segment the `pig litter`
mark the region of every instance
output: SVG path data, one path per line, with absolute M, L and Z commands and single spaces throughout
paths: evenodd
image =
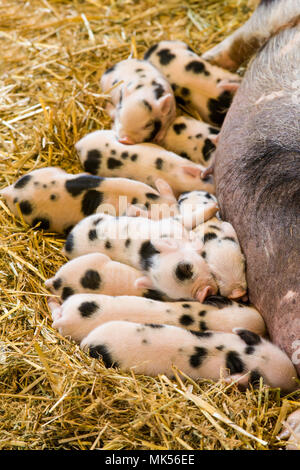
M 174 367 L 172 378 L 162 375 L 151 377 L 116 368 L 106 368 L 102 361 L 89 356 L 73 341 L 63 336 L 54 328 L 47 301 L 52 296 L 44 284 L 68 261 L 61 251 L 66 240 L 63 235 L 29 226 L 24 219 L 26 208 L 14 215 L 1 197 L 1 238 L 0 389 L 0 449 L 40 449 L 169 450 L 283 449 L 285 445 L 277 436 L 288 414 L 299 406 L 299 397 L 295 392 L 281 397 L 280 390 L 267 387 L 260 380 L 258 387 L 240 391 L 235 383 L 230 384 L 225 381 L 195 380 Z M 94 131 L 111 128 L 112 122 L 105 108 L 109 97 L 101 89 L 99 83 L 105 70 L 130 56 L 139 60 L 151 46 L 163 40 L 177 40 L 185 42 L 200 55 L 226 37 L 251 15 L 252 2 L 245 0 L 229 0 L 223 3 L 215 0 L 167 1 L 160 4 L 153 0 L 86 0 L 82 1 L 54 0 L 10 0 L 0 6 L 0 39 L 2 48 L 0 138 L 1 189 L 16 182 L 21 176 L 37 169 L 56 166 L 73 175 L 84 172 L 74 146 L 81 138 Z M 180 113 L 199 120 L 199 113 L 181 104 Z

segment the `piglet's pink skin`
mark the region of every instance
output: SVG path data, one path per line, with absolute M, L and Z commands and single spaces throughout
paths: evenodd
M 295 389 L 295 383 L 296 372 L 292 363 L 286 355 L 277 347 L 254 333 L 247 330 L 236 328 L 234 334 L 214 331 L 200 332 L 190 331 L 173 326 L 156 324 L 147 324 L 119 321 L 111 321 L 93 329 L 82 341 L 80 346 L 93 357 L 101 359 L 107 367 L 117 366 L 125 370 L 132 370 L 137 374 L 142 374 L 154 376 L 164 374 L 170 377 L 174 376 L 173 365 L 195 380 L 203 378 L 217 381 L 228 372 L 227 381 L 235 380 L 244 385 L 258 383 L 261 375 L 266 384 L 273 387 L 279 387 L 285 392 L 289 392 Z
M 100 130 L 89 134 L 82 138 L 75 146 L 84 170 L 95 175 L 99 175 L 109 177 L 120 176 L 118 177 L 131 178 L 143 182 L 153 187 L 156 180 L 161 178 L 167 182 L 173 190 L 176 197 L 184 191 L 199 190 L 203 190 L 213 193 L 214 189 L 213 179 L 210 177 L 206 180 L 202 180 L 202 173 L 206 170 L 204 166 L 195 163 L 153 144 L 147 143 L 139 144 L 128 146 L 117 141 L 114 131 L 108 130 Z
M 164 219 L 157 221 L 140 217 L 120 217 L 116 218 L 105 214 L 100 214 L 87 217 L 74 227 L 68 236 L 63 252 L 70 259 L 86 254 L 96 252 L 104 253 L 116 261 L 122 262 L 142 271 L 148 275 L 136 280 L 136 287 L 143 289 L 157 289 L 172 299 L 188 298 L 202 301 L 209 295 L 217 294 L 217 287 L 207 264 L 198 252 L 204 244 L 200 241 L 190 242 L 188 238 L 189 232 L 177 221 L 173 219 Z
M 234 93 L 237 89 L 241 81 L 239 76 L 219 67 L 213 65 L 199 57 L 196 53 L 191 50 L 186 43 L 179 41 L 162 41 L 152 46 L 145 54 L 144 58 L 150 61 L 153 65 L 159 69 L 170 82 L 178 103 L 185 106 L 190 106 L 196 109 L 203 120 L 216 126 L 221 127 L 227 111 L 231 103 Z
M 133 203 L 149 207 L 153 204 L 167 206 L 175 204 L 176 200 L 169 185 L 161 179 L 156 182 L 157 190 L 141 182 L 122 178 L 105 178 L 84 173 L 75 175 L 67 173 L 58 167 L 48 167 L 35 170 L 21 177 L 14 184 L 3 189 L 0 193 L 5 199 L 11 212 L 17 216 L 21 213 L 24 220 L 30 225 L 38 225 L 42 229 L 66 234 L 75 224 L 88 215 L 104 210 L 116 215 L 126 212 L 129 205 Z
M 62 300 L 66 300 L 69 296 L 79 293 L 87 293 L 126 296 L 140 296 L 160 299 L 164 298 L 162 293 L 157 290 L 142 289 L 135 287 L 135 283 L 144 273 L 128 265 L 111 260 L 107 255 L 100 253 L 90 253 L 76 258 L 64 264 L 56 273 L 53 277 L 45 282 L 45 286 L 54 294 L 60 296 Z
M 230 333 L 234 327 L 238 326 L 258 334 L 264 334 L 265 330 L 264 323 L 261 316 L 255 309 L 217 297 L 213 297 L 205 303 L 183 301 L 179 302 L 163 302 L 135 296 L 110 296 L 98 294 L 75 294 L 70 297 L 61 305 L 54 299 L 49 300 L 49 307 L 53 315 L 53 327 L 58 329 L 60 335 L 69 336 L 76 341 L 80 341 L 96 327 L 110 321 L 118 320 L 145 323 L 166 324 L 198 331 L 217 330 Z
M 176 114 L 176 108 L 175 101 L 172 89 L 170 85 L 163 75 L 154 67 L 149 62 L 135 59 L 127 59 L 116 64 L 105 72 L 101 79 L 101 86 L 104 92 L 110 94 L 110 102 L 107 109 L 114 122 L 114 127 L 118 140 L 124 144 L 128 145 L 149 141 L 160 143 L 170 125 L 175 118 Z M 122 82 L 118 86 L 117 82 Z
M 207 167 L 211 165 L 213 161 L 213 154 L 216 148 L 217 138 L 220 129 L 201 121 L 185 116 L 178 116 L 169 128 L 161 144 L 165 148 L 185 158 L 203 166 Z

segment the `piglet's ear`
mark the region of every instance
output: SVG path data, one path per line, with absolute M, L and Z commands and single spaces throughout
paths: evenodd
M 220 81 L 217 85 L 217 87 L 223 89 L 221 90 L 227 91 L 236 92 L 240 85 L 240 81 L 236 80 L 231 80 L 227 79 Z
M 168 114 L 174 100 L 174 98 L 172 94 L 168 93 L 160 98 L 157 102 L 161 112 L 164 115 Z
M 176 202 L 176 198 L 175 197 L 172 189 L 170 185 L 164 179 L 160 178 L 155 180 L 155 185 L 158 191 L 161 195 L 162 196 L 167 197 L 171 200 L 175 202 Z
M 164 239 L 152 241 L 152 243 L 157 250 L 162 253 L 169 253 L 178 250 L 178 244 L 175 239 L 169 238 L 164 238 Z
M 199 166 L 199 168 L 192 166 L 186 166 L 182 167 L 182 170 L 185 174 L 190 176 L 194 178 L 200 178 L 202 173 L 202 170 Z
M 139 289 L 146 289 L 144 288 L 150 289 L 154 287 L 152 282 L 148 277 L 144 276 L 139 278 L 134 282 L 134 286 Z

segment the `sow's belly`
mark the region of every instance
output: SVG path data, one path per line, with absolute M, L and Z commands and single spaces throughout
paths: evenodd
M 289 41 L 288 32 L 283 32 L 280 38 L 273 38 L 251 64 L 228 112 L 220 134 L 216 153 L 215 172 L 217 195 L 223 218 L 233 224 L 237 234 L 247 262 L 247 278 L 250 300 L 264 316 L 271 340 L 287 352 L 300 374 L 300 225 L 300 95 L 295 94 L 295 83 L 300 84 L 297 80 L 297 71 L 300 67 L 300 44 L 291 47 L 290 56 L 286 53 L 284 60 L 275 52 L 280 40 Z M 294 66 L 298 59 L 298 67 Z

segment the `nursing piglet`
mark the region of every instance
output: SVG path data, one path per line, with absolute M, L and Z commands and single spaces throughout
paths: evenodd
M 189 160 L 207 167 L 211 165 L 213 160 L 212 156 L 216 148 L 217 133 L 218 134 L 220 130 L 204 122 L 185 116 L 178 116 L 169 128 L 161 144 L 165 148 Z
M 173 91 L 168 82 L 158 69 L 153 66 L 147 61 L 135 59 L 127 59 L 116 64 L 107 70 L 103 75 L 101 79 L 101 84 L 102 90 L 110 95 L 111 101 L 107 108 L 110 115 L 114 121 L 114 127 L 118 140 L 125 144 L 134 144 L 144 142 L 152 142 L 160 143 L 170 125 L 175 118 L 176 114 L 176 106 Z M 121 82 L 119 86 L 116 83 Z
M 45 282 L 45 286 L 53 293 L 60 296 L 62 300 L 66 300 L 70 296 L 79 293 L 93 293 L 109 295 L 113 296 L 117 295 L 122 296 L 141 296 L 156 299 L 164 299 L 163 294 L 157 290 L 145 289 L 140 289 L 135 286 L 135 281 L 143 275 L 142 272 L 128 265 L 111 260 L 107 255 L 96 252 L 77 257 L 63 265 L 54 276 Z
M 53 319 L 53 327 L 57 329 L 61 335 L 70 337 L 79 343 L 93 329 L 109 321 L 121 320 L 142 323 L 168 324 L 198 331 L 214 330 L 218 331 L 231 332 L 234 327 L 239 327 L 250 330 L 258 334 L 263 334 L 265 330 L 262 318 L 254 308 L 232 302 L 226 305 L 221 303 L 222 309 L 208 304 L 196 302 L 164 302 L 152 300 L 141 297 L 130 296 L 112 297 L 107 295 L 91 294 L 77 294 L 71 296 L 61 305 L 54 299 L 50 299 L 48 303 Z
M 197 190 L 204 190 L 210 192 L 214 192 L 214 186 L 212 177 L 202 180 L 202 174 L 206 168 L 162 148 L 156 145 L 148 143 L 138 144 L 129 146 L 118 142 L 113 131 L 109 130 L 100 130 L 89 134 L 82 138 L 75 146 L 84 170 L 95 175 L 99 175 L 107 177 L 119 176 L 137 180 L 153 186 L 157 179 L 163 179 L 170 185 L 176 196 L 184 191 Z
M 40 229 L 49 230 L 61 233 L 68 233 L 73 226 L 83 218 L 99 211 L 105 211 L 117 215 L 126 213 L 128 205 L 139 203 L 148 207 L 152 204 L 167 206 L 174 204 L 176 200 L 169 185 L 161 180 L 157 181 L 157 186 L 161 192 L 155 190 L 144 183 L 123 178 L 105 178 L 84 173 L 75 175 L 67 173 L 62 169 L 55 167 L 48 167 L 35 170 L 21 177 L 13 184 L 4 189 L 0 193 L 5 199 L 12 213 L 19 216 L 18 207 L 25 222 L 33 226 L 39 224 Z
M 172 299 L 188 298 L 202 301 L 209 295 L 216 294 L 217 290 L 216 284 L 206 262 L 198 253 L 199 245 L 203 245 L 201 241 L 191 242 L 188 238 L 189 232 L 184 229 L 182 224 L 173 219 L 164 219 L 157 221 L 141 217 L 114 217 L 105 214 L 89 216 L 77 224 L 67 237 L 64 252 L 69 259 L 89 253 L 98 252 L 106 254 L 113 259 L 141 270 L 148 275 L 142 277 L 136 281 L 136 287 L 144 289 L 157 289 Z
M 212 65 L 201 58 L 194 52 L 189 47 L 186 43 L 179 41 L 162 41 L 154 45 L 144 54 L 144 59 L 149 60 L 153 65 L 159 69 L 170 82 L 178 103 L 183 105 L 193 106 L 198 112 L 203 120 L 219 127 L 221 127 L 227 111 L 231 103 L 234 91 L 236 90 L 241 80 L 239 76 L 228 71 Z
M 210 331 L 203 332 L 191 331 L 173 326 L 157 324 L 147 324 L 119 321 L 110 321 L 92 330 L 81 342 L 81 347 L 88 352 L 93 358 L 102 359 L 106 367 L 119 367 L 125 370 L 132 369 L 135 373 L 153 376 L 164 374 L 170 377 L 174 377 L 174 366 L 193 379 L 209 379 L 217 382 L 222 376 L 228 381 L 238 381 L 243 385 L 258 384 L 261 376 L 267 385 L 274 387 L 280 387 L 285 393 L 295 390 L 295 380 L 296 372 L 294 366 L 285 353 L 274 345 L 249 330 L 235 328 L 234 333 L 229 333 Z

